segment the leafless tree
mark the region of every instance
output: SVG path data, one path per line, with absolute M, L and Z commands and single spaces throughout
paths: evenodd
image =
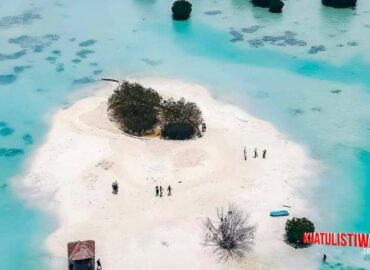
M 205 233 L 204 245 L 209 246 L 214 248 L 213 252 L 218 255 L 220 261 L 226 261 L 229 259 L 234 259 L 239 260 L 244 257 L 247 253 L 251 251 L 254 244 L 254 238 L 256 229 L 256 225 L 249 225 L 248 220 L 249 216 L 240 209 L 231 203 L 226 211 L 222 208 L 217 208 L 217 214 L 218 218 L 217 221 L 213 221 L 208 217 L 205 223 L 207 232 Z

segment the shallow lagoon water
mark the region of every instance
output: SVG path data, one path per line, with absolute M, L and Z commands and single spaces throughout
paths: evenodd
M 16 195 L 17 187 L 11 179 L 20 175 L 32 153 L 44 139 L 50 118 L 55 109 L 69 104 L 77 96 L 83 95 L 83 89 L 94 84 L 103 76 L 119 78 L 141 76 L 163 76 L 202 84 L 210 88 L 215 96 L 232 102 L 261 118 L 270 121 L 293 140 L 304 145 L 313 157 L 321 161 L 326 169 L 303 190 L 298 191 L 311 202 L 316 214 L 312 218 L 320 231 L 370 232 L 370 216 L 368 191 L 370 180 L 369 164 L 370 148 L 370 59 L 368 53 L 370 46 L 369 33 L 370 5 L 368 1 L 360 0 L 356 10 L 335 10 L 322 7 L 318 1 L 300 0 L 287 2 L 283 14 L 270 14 L 266 10 L 252 7 L 248 1 L 239 0 L 221 1 L 197 1 L 194 5 L 192 18 L 186 22 L 173 22 L 170 16 L 171 1 L 147 0 L 111 1 L 107 3 L 96 0 L 72 1 L 39 1 L 3 0 L 0 5 L 0 128 L 5 135 L 0 137 L 0 202 L 2 239 L 0 258 L 4 269 L 41 269 L 48 269 L 48 255 L 43 248 L 42 242 L 55 225 L 49 215 L 27 205 Z M 287 258 L 282 254 L 272 254 L 266 261 L 267 268 L 274 261 L 274 265 L 283 269 L 294 269 L 295 264 L 310 265 L 307 269 L 369 269 L 369 260 L 357 249 L 326 248 L 312 247 L 305 257 Z M 317 257 L 326 252 L 332 260 L 329 265 L 321 265 Z

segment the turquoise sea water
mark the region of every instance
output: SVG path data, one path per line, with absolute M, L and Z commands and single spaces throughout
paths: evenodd
M 47 214 L 27 206 L 16 194 L 17 186 L 10 180 L 20 175 L 31 154 L 43 140 L 48 128 L 48 120 L 55 109 L 71 102 L 71 97 L 103 76 L 122 78 L 127 77 L 156 75 L 199 83 L 211 88 L 214 95 L 226 99 L 271 122 L 293 140 L 304 145 L 313 157 L 321 161 L 326 169 L 302 193 L 316 211 L 315 222 L 318 231 L 357 232 L 370 233 L 369 187 L 370 179 L 370 40 L 370 1 L 359 0 L 357 10 L 335 10 L 322 7 L 318 0 L 294 0 L 287 2 L 283 14 L 270 14 L 266 10 L 252 7 L 247 0 L 213 1 L 195 0 L 192 18 L 186 22 L 172 22 L 170 14 L 171 1 L 163 0 L 88 1 L 2 0 L 0 6 L 0 218 L 1 237 L 0 252 L 1 269 L 48 269 L 49 258 L 43 247 L 43 242 L 55 225 Z M 325 248 L 314 247 L 307 255 L 307 261 L 317 260 L 317 269 L 369 269 L 370 261 L 359 249 Z M 297 261 L 282 254 L 271 254 L 276 261 L 288 261 L 283 269 L 296 269 Z M 317 255 L 326 252 L 330 259 L 328 265 L 320 265 Z

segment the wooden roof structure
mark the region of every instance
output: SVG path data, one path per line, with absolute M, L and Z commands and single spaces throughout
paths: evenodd
M 68 243 L 68 260 L 75 261 L 90 259 L 94 259 L 95 257 L 95 242 L 91 240 L 86 240 L 88 241 L 80 241 Z

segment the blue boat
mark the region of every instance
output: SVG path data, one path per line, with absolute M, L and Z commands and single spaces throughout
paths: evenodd
M 270 216 L 275 217 L 284 216 L 288 216 L 289 214 L 290 213 L 286 210 L 282 210 L 278 211 L 272 211 L 270 212 Z

